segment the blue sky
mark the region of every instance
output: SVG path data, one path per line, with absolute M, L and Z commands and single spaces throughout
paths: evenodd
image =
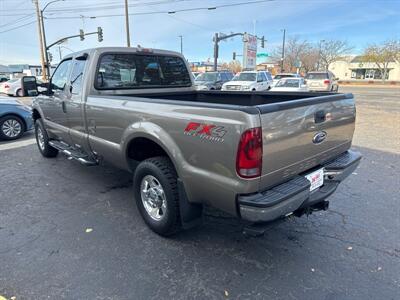
M 316 43 L 322 39 L 339 39 L 348 41 L 354 48 L 354 54 L 360 53 L 365 46 L 373 42 L 380 42 L 390 38 L 400 39 L 400 0 L 275 0 L 269 2 L 199 11 L 180 12 L 170 15 L 165 13 L 153 15 L 136 15 L 130 17 L 131 35 L 132 46 L 139 44 L 143 47 L 159 48 L 180 51 L 179 35 L 183 35 L 185 56 L 191 61 L 212 60 L 213 50 L 212 38 L 215 32 L 245 32 L 253 33 L 254 28 L 258 36 L 264 35 L 267 41 L 265 52 L 271 53 L 282 41 L 282 28 L 287 29 L 287 37 L 296 36 Z M 95 36 L 88 36 L 83 42 L 78 39 L 71 40 L 61 48 L 63 54 L 87 48 L 99 46 L 124 46 L 126 42 L 123 16 L 91 19 L 87 18 L 81 19 L 80 15 L 89 17 L 113 14 L 123 14 L 123 8 L 94 10 L 103 5 L 122 5 L 125 0 L 67 0 L 51 4 L 46 11 L 46 31 L 48 44 L 67 35 L 78 34 L 81 27 L 87 32 L 96 30 L 100 25 L 104 32 L 104 41 L 100 44 Z M 0 0 L 0 64 L 27 63 L 40 63 L 36 22 L 14 30 L 9 30 L 35 21 L 34 8 L 31 0 Z M 209 7 L 217 5 L 251 1 L 252 0 L 199 0 L 129 0 L 130 5 L 136 5 L 130 8 L 130 13 L 155 12 L 201 7 Z M 238 37 L 220 44 L 220 60 L 230 62 L 233 50 L 240 54 L 242 50 L 242 40 Z M 58 50 L 54 47 L 53 56 L 58 59 Z M 61 11 L 67 8 L 76 10 L 68 13 Z M 49 1 L 39 0 L 42 7 Z M 74 19 L 60 19 L 63 17 L 78 17 Z

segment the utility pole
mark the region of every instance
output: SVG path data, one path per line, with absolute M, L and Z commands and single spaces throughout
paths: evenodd
M 45 52 L 42 35 L 42 25 L 40 13 L 38 0 L 33 0 L 35 7 L 37 18 L 38 31 L 40 48 L 41 61 L 42 71 L 42 76 L 43 80 L 47 81 L 47 76 L 45 60 Z
M 49 59 L 48 52 L 46 48 L 47 47 L 46 38 L 44 23 L 43 10 L 40 10 L 41 28 L 42 28 L 43 42 L 45 54 L 45 58 L 47 71 L 47 78 L 45 79 L 49 79 L 50 75 L 50 64 Z
M 286 31 L 287 30 L 283 29 L 283 37 L 282 50 L 281 65 L 281 72 L 285 71 L 284 70 L 284 65 L 285 49 L 285 37 Z
M 129 19 L 128 4 L 128 0 L 125 0 L 125 19 L 126 27 L 127 43 L 127 47 L 129 47 L 131 46 L 130 41 L 130 36 L 129 23 Z
M 218 60 L 219 48 L 219 44 L 218 46 L 219 40 L 219 34 L 217 33 L 215 33 L 214 40 L 214 71 L 217 71 Z
M 177 36 L 180 38 L 180 53 L 183 54 L 183 36 L 181 35 Z
M 317 70 L 318 72 L 320 68 L 320 64 L 322 52 L 322 44 L 326 41 L 324 40 L 320 40 L 319 46 L 318 59 L 317 66 Z

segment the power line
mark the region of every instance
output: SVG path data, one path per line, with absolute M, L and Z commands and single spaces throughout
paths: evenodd
M 238 6 L 255 4 L 276 1 L 274 0 L 260 0 L 256 1 L 251 1 L 236 3 L 219 5 L 210 7 L 201 7 L 172 10 L 157 11 L 147 12 L 131 13 L 128 15 L 144 15 L 165 14 L 173 14 L 181 12 L 201 11 L 208 10 L 215 10 L 219 8 L 224 8 Z M 100 18 L 115 17 L 124 16 L 124 14 L 109 14 L 107 15 L 88 16 L 90 17 L 88 18 Z M 79 19 L 82 17 L 80 16 L 68 16 L 64 17 L 49 17 L 46 19 Z
M 31 14 L 27 15 L 23 17 L 16 19 L 4 24 L 1 24 L 0 27 L 1 28 L 5 27 L 11 24 L 20 23 L 18 22 L 26 21 L 26 20 L 31 18 L 34 14 Z
M 0 34 L 12 31 L 23 27 L 28 26 L 32 24 L 36 23 L 36 21 L 31 21 L 31 22 L 24 24 L 23 24 L 19 26 L 8 29 L 9 30 L 0 31 Z

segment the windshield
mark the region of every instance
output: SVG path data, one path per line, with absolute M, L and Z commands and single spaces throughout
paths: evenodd
M 298 88 L 300 83 L 300 80 L 296 79 L 283 79 L 285 80 L 281 80 L 277 83 L 276 87 L 283 87 Z
M 327 73 L 308 73 L 305 78 L 308 79 L 315 79 L 319 80 L 323 79 L 327 79 L 328 77 Z
M 199 75 L 198 75 L 195 80 L 196 81 L 216 81 L 217 79 L 217 73 L 203 73 Z
M 278 80 L 284 78 L 290 77 L 294 77 L 294 75 L 288 74 L 279 74 L 275 76 L 274 79 Z
M 241 73 L 237 75 L 231 80 L 234 81 L 256 81 L 256 73 Z

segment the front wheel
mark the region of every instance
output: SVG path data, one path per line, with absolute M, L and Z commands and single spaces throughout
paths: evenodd
M 18 117 L 14 115 L 9 115 L 11 116 L 5 116 L 1 118 L 0 119 L 0 139 L 5 140 L 14 140 L 19 138 L 24 134 L 25 130 L 25 125 L 21 118 Z
M 39 119 L 35 121 L 35 135 L 38 148 L 43 157 L 51 158 L 57 156 L 58 152 L 58 150 L 52 147 L 49 143 L 49 139 L 46 131 L 42 121 L 43 120 Z
M 19 97 L 23 97 L 24 95 L 23 90 L 22 89 L 18 89 L 16 92 L 16 96 Z
M 145 160 L 139 164 L 135 171 L 133 183 L 134 187 L 134 195 L 139 212 L 147 225 L 155 232 L 163 236 L 169 236 L 178 232 L 181 228 L 179 208 L 179 197 L 177 183 L 177 175 L 174 167 L 169 159 L 165 157 L 153 157 Z

